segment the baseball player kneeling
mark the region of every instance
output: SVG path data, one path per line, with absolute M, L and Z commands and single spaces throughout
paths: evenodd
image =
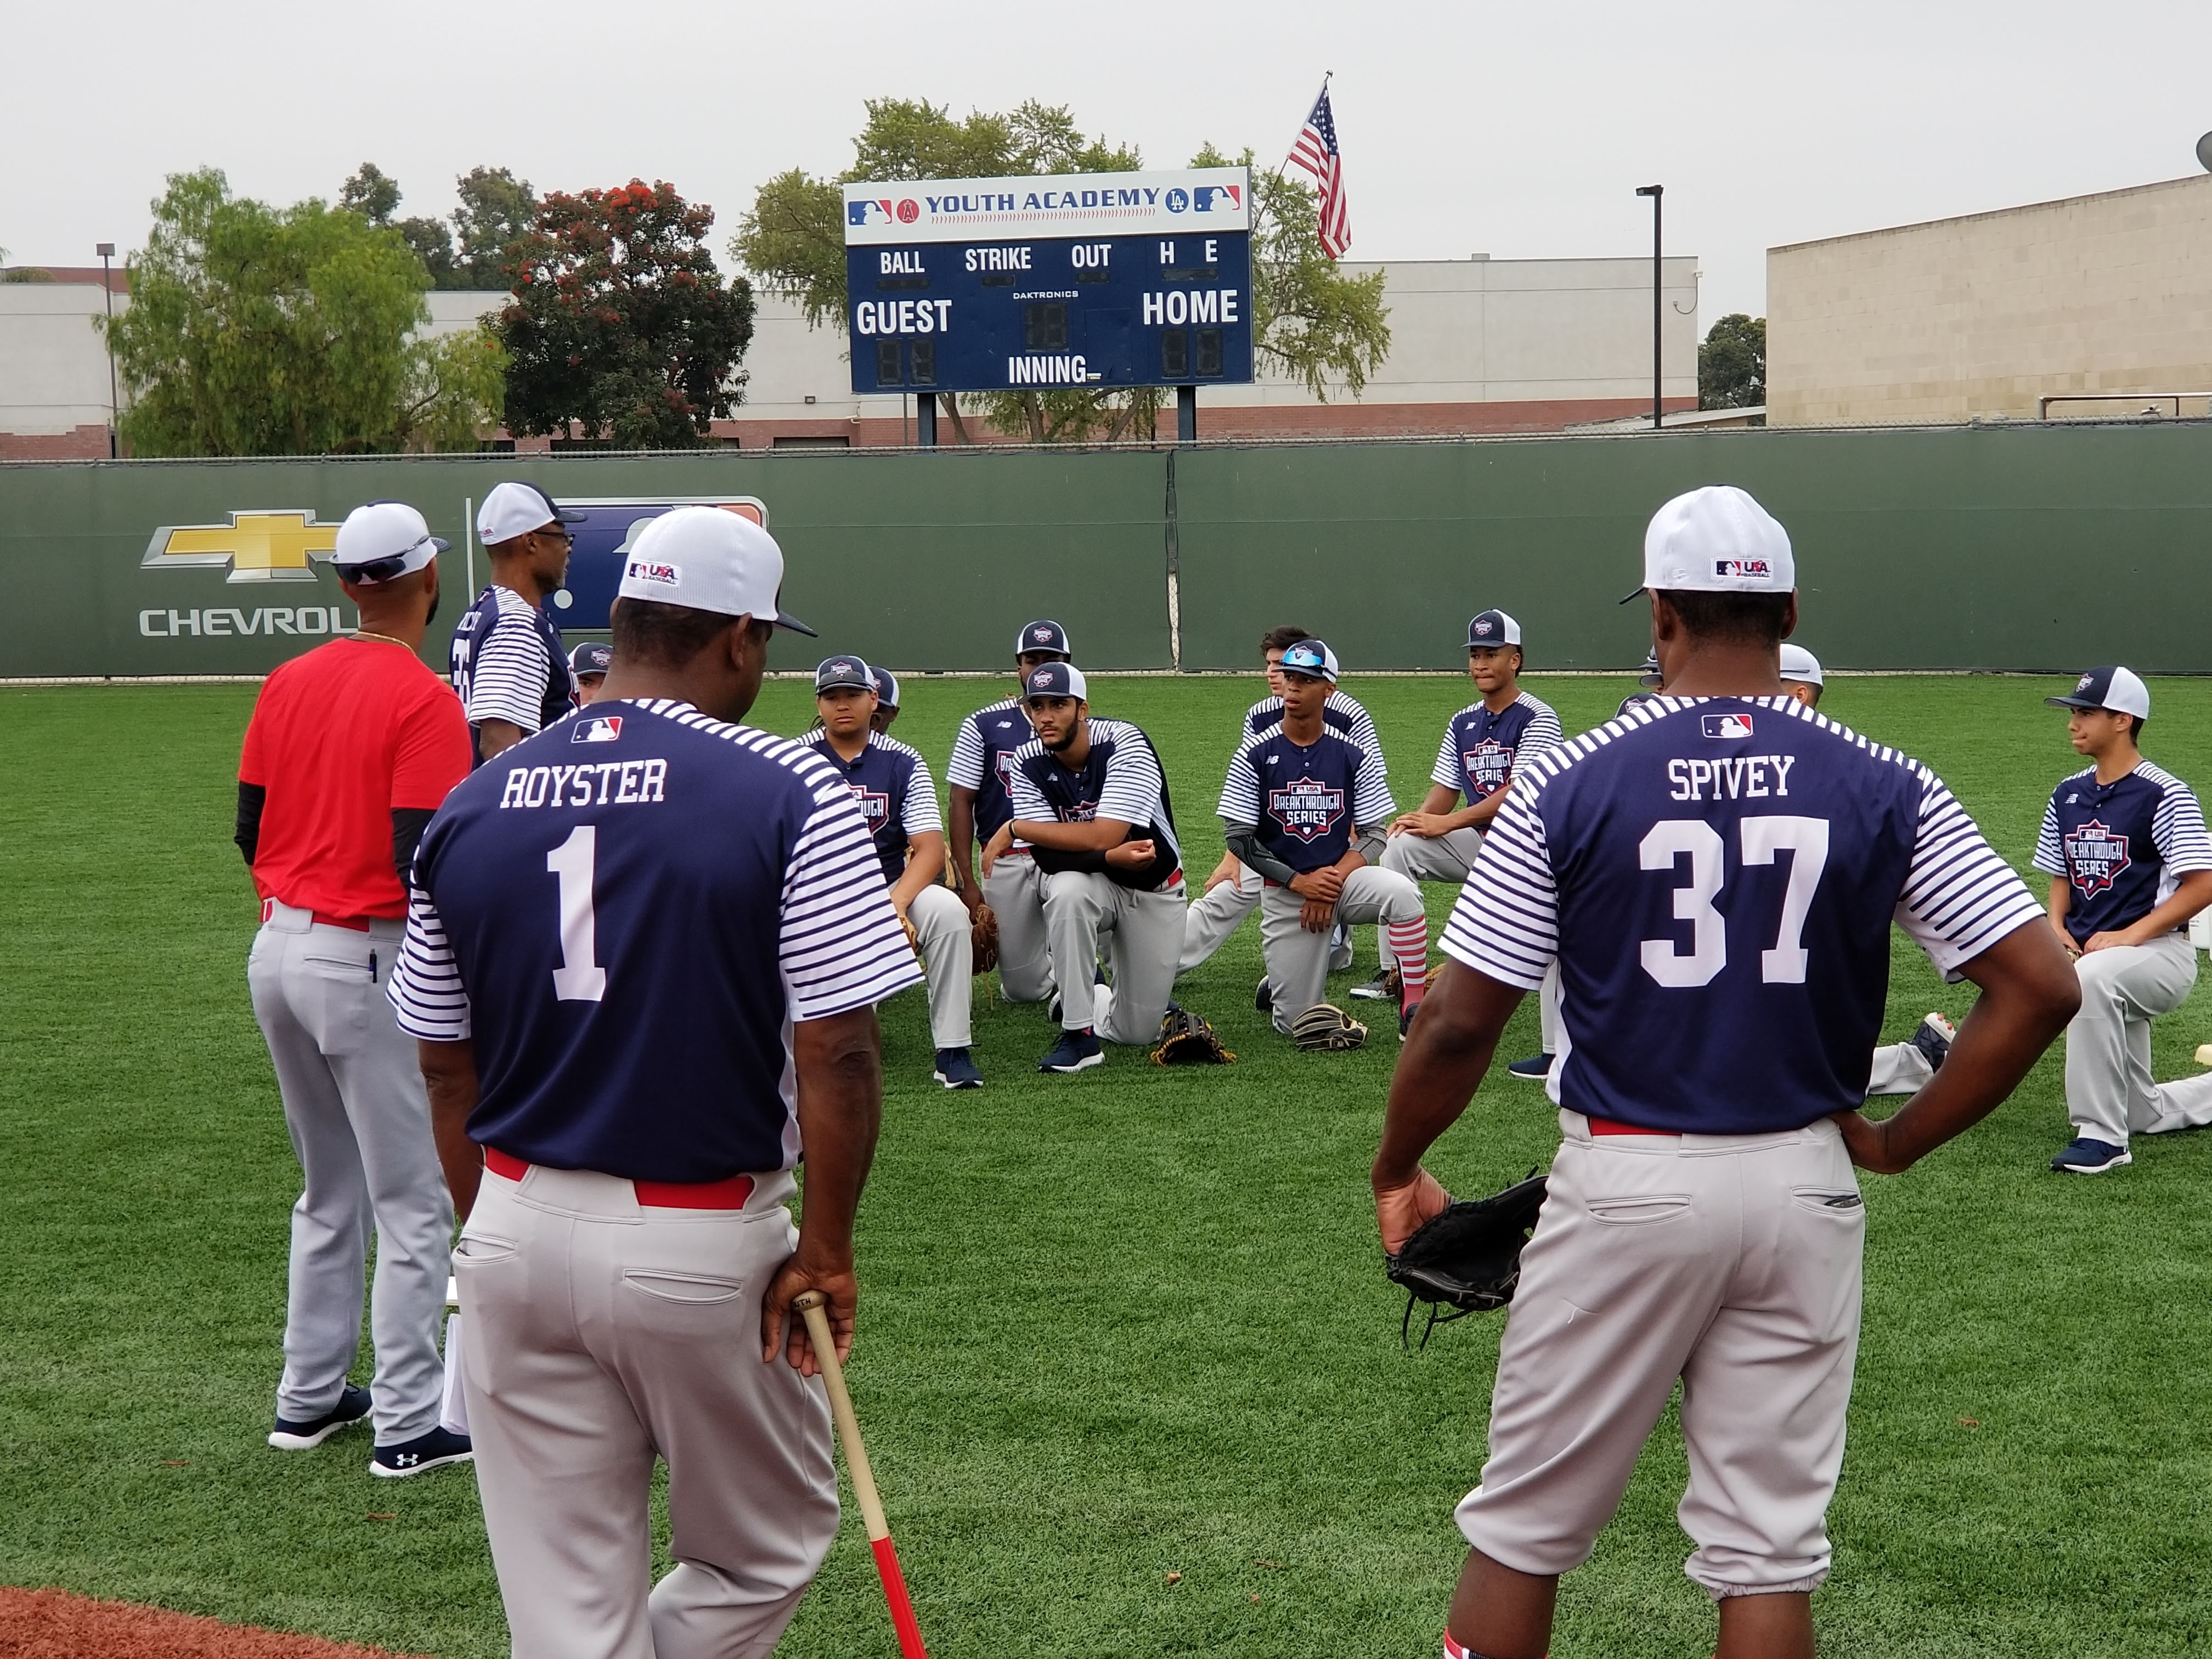
M 1407 876 L 1368 863 L 1395 810 L 1379 758 L 1328 726 L 1323 714 L 1337 678 L 1327 646 L 1310 638 L 1289 646 L 1280 656 L 1281 718 L 1265 731 L 1249 732 L 1230 766 L 1218 806 L 1230 853 L 1267 884 L 1260 899 L 1262 951 L 1274 1025 L 1287 1034 L 1297 1015 L 1323 1000 L 1331 929 L 1341 925 L 1380 921 L 1402 970 L 1401 1037 L 1425 993 L 1428 932 L 1420 891 Z
M 1787 535 L 1747 494 L 1726 487 L 1696 490 L 1662 507 L 1647 532 L 1644 580 L 1667 692 L 1532 763 L 1508 796 L 1446 928 L 1444 969 L 1397 1065 L 1371 1180 L 1385 1248 L 1393 1254 L 1449 1200 L 1419 1160 L 1465 1108 L 1520 1000 L 1558 963 L 1563 1047 L 1547 1084 L 1564 1131 L 1501 1340 L 1481 1481 L 1456 1510 L 1471 1550 L 1448 1617 L 1447 1656 L 1541 1659 L 1550 1639 L 1559 1575 L 1589 1559 L 1679 1380 L 1690 1480 L 1677 1516 L 1698 1547 L 1686 1571 L 1720 1603 L 1718 1659 L 1811 1659 L 1811 1594 L 1831 1570 L 1826 1515 L 1839 1474 L 1859 1327 L 1865 1213 L 1851 1165 L 1896 1172 L 1995 1109 L 2071 1016 L 2081 995 L 2036 902 L 1939 780 L 1921 764 L 1835 726 L 1782 693 L 1776 647 L 1796 620 L 1794 562 Z M 1943 1070 L 1895 1116 L 1878 1124 L 1856 1114 L 1886 994 L 1893 916 L 1931 956 L 1983 989 Z

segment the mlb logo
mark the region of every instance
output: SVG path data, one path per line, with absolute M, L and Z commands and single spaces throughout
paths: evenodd
M 891 222 L 892 209 L 890 201 L 859 200 L 847 204 L 848 226 L 865 227 L 872 224 Z
M 1715 561 L 1715 573 L 1716 577 L 1754 580 L 1771 579 L 1772 572 L 1771 562 L 1765 559 L 1723 559 Z
M 680 584 L 680 568 L 670 563 L 633 559 L 627 565 L 625 574 L 628 579 L 672 586 Z
M 572 732 L 571 744 L 608 743 L 618 741 L 623 719 L 619 714 L 582 718 L 578 720 Z
M 1750 738 L 1753 732 L 1753 720 L 1748 714 L 1708 714 L 1701 716 L 1702 734 L 1708 738 L 1729 740 Z

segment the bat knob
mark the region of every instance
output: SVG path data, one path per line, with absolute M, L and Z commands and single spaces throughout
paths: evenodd
M 793 1297 L 790 1304 L 793 1310 L 802 1313 L 811 1309 L 827 1306 L 828 1298 L 825 1294 L 817 1290 L 811 1289 L 801 1292 Z

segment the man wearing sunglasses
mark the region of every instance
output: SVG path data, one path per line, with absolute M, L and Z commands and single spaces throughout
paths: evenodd
M 573 537 L 568 526 L 586 518 L 581 511 L 561 508 L 537 485 L 507 480 L 493 487 L 477 512 L 477 531 L 491 561 L 491 580 L 456 626 L 451 646 L 452 681 L 463 702 L 474 738 L 476 763 L 479 765 L 577 708 L 576 685 L 557 626 L 546 613 L 544 602 L 564 584 Z

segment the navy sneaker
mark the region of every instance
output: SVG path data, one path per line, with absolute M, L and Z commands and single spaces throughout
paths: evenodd
M 983 1079 L 967 1047 L 936 1050 L 933 1079 L 948 1090 L 971 1089 L 982 1087 Z
M 1420 1005 L 1417 1003 L 1402 1008 L 1399 1024 L 1399 1033 L 1401 1043 L 1406 1041 Z
M 1273 993 L 1268 979 L 1263 976 L 1255 988 L 1254 1004 L 1256 1012 L 1271 1012 L 1273 1006 Z
M 1527 1082 L 1543 1083 L 1547 1079 L 1554 1057 L 1548 1053 L 1511 1062 L 1505 1069 L 1510 1077 Z
M 405 1443 L 374 1448 L 369 1474 L 380 1478 L 406 1478 L 444 1465 L 472 1461 L 472 1445 L 469 1437 L 439 1427 Z
M 1072 1073 L 1102 1065 L 1103 1059 L 1102 1044 L 1093 1030 L 1085 1030 L 1079 1031 L 1063 1031 L 1059 1045 L 1039 1062 L 1039 1070 L 1045 1073 Z
M 1371 980 L 1351 988 L 1349 994 L 1354 999 L 1370 1000 L 1397 1000 L 1401 994 L 1401 982 L 1395 969 L 1377 975 Z
M 1929 1064 L 1931 1070 L 1940 1070 L 1957 1033 L 1952 1024 L 1939 1012 L 1932 1012 L 1926 1016 L 1910 1040 L 1911 1045 L 1919 1049 Z
M 346 1384 L 336 1405 L 329 1412 L 313 1420 L 297 1421 L 278 1417 L 266 1443 L 270 1446 L 282 1450 L 303 1450 L 317 1447 L 334 1434 L 367 1418 L 371 1409 L 372 1397 L 368 1388 Z
M 2086 1137 L 2078 1137 L 2050 1162 L 2052 1170 L 2087 1175 L 2101 1173 L 2131 1164 L 2131 1156 L 2125 1147 Z

